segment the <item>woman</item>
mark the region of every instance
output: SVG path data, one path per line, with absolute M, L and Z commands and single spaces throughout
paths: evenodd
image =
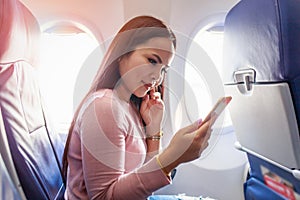
M 63 161 L 63 171 L 67 181 L 67 190 L 66 195 L 68 199 L 145 199 L 154 191 L 170 183 L 170 172 L 181 163 L 191 161 L 199 157 L 201 153 L 208 145 L 208 140 L 210 136 L 210 124 L 214 123 L 215 117 L 203 124 L 199 121 L 178 131 L 174 136 L 167 148 L 159 153 L 160 140 L 163 135 L 161 124 L 164 112 L 163 91 L 163 79 L 169 64 L 172 60 L 175 52 L 176 44 L 175 34 L 161 21 L 149 16 L 140 16 L 132 19 L 123 26 L 117 34 L 108 49 L 100 68 L 88 93 L 83 100 L 74 116 L 66 144 Z

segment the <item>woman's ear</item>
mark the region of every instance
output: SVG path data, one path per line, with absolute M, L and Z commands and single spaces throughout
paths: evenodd
M 118 58 L 116 62 L 117 62 L 118 66 L 118 69 L 120 73 L 120 66 L 123 64 L 121 64 L 123 60 L 122 56 Z
M 119 67 L 125 63 L 123 62 L 127 59 L 124 59 L 124 55 L 120 56 L 117 60 L 117 64 L 118 62 Z
M 120 63 L 120 62 L 122 58 L 123 57 L 119 57 L 117 60 L 118 63 Z

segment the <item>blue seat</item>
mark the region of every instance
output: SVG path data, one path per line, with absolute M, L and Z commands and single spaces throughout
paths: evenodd
M 5 200 L 13 199 L 14 200 L 21 200 L 21 197 L 17 189 L 13 183 L 11 178 L 6 167 L 2 158 L 1 153 L 0 155 L 0 182 L 1 180 L 0 187 L 1 187 L 0 194 L 0 199 Z
M 226 94 L 233 96 L 229 109 L 238 142 L 236 147 L 247 152 L 251 171 L 251 176 L 264 183 L 268 183 L 268 175 L 275 173 L 280 178 L 292 184 L 295 191 L 300 194 L 300 178 L 299 174 L 300 164 L 300 141 L 299 137 L 300 117 L 300 14 L 300 2 L 295 0 L 240 0 L 229 12 L 225 20 L 224 43 L 224 68 L 222 76 Z M 249 179 L 252 184 L 254 179 Z M 246 186 L 245 191 L 250 191 Z M 253 199 L 262 199 L 258 197 Z
M 0 158 L 0 189 L 1 187 L 0 194 L 0 199 L 6 200 L 11 199 L 18 200 L 25 199 L 25 196 L 23 191 L 21 187 L 18 187 L 19 183 L 19 180 L 14 167 L 11 157 L 10 151 L 8 151 L 8 144 L 6 136 L 6 134 L 1 134 L 6 132 L 5 131 L 3 122 L 1 107 L 0 108 L 0 153 L 1 151 Z M 5 155 L 5 160 L 3 159 L 2 154 Z
M 43 104 L 43 100 L 40 93 L 36 67 L 38 55 L 37 43 L 39 34 L 39 26 L 36 20 L 29 10 L 21 3 L 16 0 L 0 0 L 1 11 L 0 18 L 4 19 L 0 25 L 0 38 L 1 42 L 0 53 L 0 89 L 1 127 L 1 144 L 7 143 L 0 148 L 3 159 L 13 183 L 22 199 L 63 199 L 64 191 L 64 186 L 61 174 L 61 160 L 64 146 L 64 142 L 52 127 Z

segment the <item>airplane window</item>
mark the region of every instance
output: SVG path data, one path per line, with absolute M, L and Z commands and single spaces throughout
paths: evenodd
M 217 26 L 218 27 L 211 28 L 207 30 L 203 31 L 199 31 L 199 33 L 195 36 L 194 40 L 206 51 L 208 55 L 214 63 L 219 73 L 221 73 L 222 68 L 223 54 L 223 30 Z
M 223 48 L 223 26 L 216 26 L 210 29 L 200 30 L 193 39 L 194 45 L 191 45 L 190 51 L 194 51 L 195 56 L 199 61 L 189 62 L 188 61 L 185 70 L 185 76 L 186 84 L 185 88 L 192 91 L 196 99 L 194 102 L 188 102 L 191 100 L 187 100 L 187 110 L 191 122 L 201 116 L 205 116 L 211 109 L 215 102 L 213 96 L 217 97 L 218 96 L 223 95 L 222 92 L 223 88 L 221 80 L 222 66 L 223 58 L 222 54 Z M 207 82 L 207 74 L 212 74 L 212 79 L 218 80 L 220 84 L 219 84 L 218 88 L 221 92 L 216 92 L 211 83 Z M 226 109 L 223 121 L 223 126 L 228 126 L 232 125 L 228 110 L 228 109 Z M 193 105 L 197 104 L 197 108 L 190 106 L 188 106 L 192 104 Z M 213 74 L 213 69 L 216 72 Z M 199 52 L 203 51 L 203 53 Z
M 41 55 L 39 73 L 42 94 L 44 98 L 47 110 L 51 116 L 52 121 L 56 128 L 60 131 L 66 132 L 72 119 L 73 113 L 73 95 L 74 87 L 78 73 L 82 67 L 83 64 L 87 58 L 98 45 L 97 41 L 88 34 L 84 32 L 76 33 L 54 33 L 44 32 L 41 37 Z

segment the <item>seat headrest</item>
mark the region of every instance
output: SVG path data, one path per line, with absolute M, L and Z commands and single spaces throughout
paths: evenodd
M 241 0 L 236 6 L 232 8 L 226 17 L 225 21 L 224 38 L 224 69 L 223 78 L 225 83 L 230 83 L 234 82 L 233 72 L 243 69 L 254 69 L 256 72 L 256 82 L 291 80 L 295 79 L 300 76 L 300 19 L 300 5 L 299 1 L 291 0 Z
M 0 38 L 1 42 L 0 49 L 0 63 L 13 62 L 17 60 L 25 60 L 34 66 L 36 66 L 39 50 L 39 46 L 40 28 L 38 23 L 36 19 L 27 7 L 17 0 L 0 0 Z

